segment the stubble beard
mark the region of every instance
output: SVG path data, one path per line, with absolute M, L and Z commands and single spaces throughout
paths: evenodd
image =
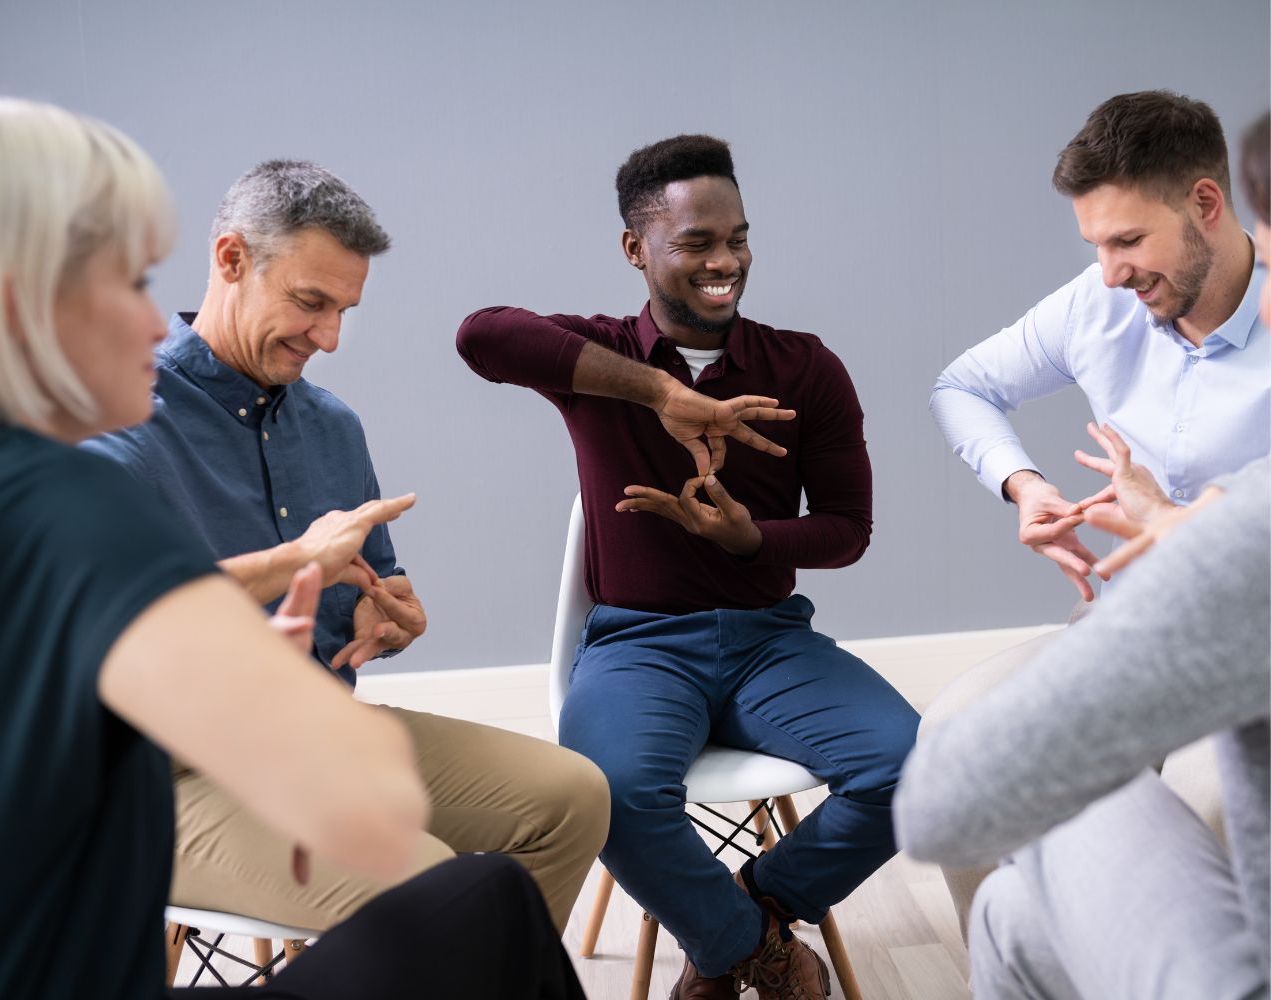
M 1185 254 L 1178 276 L 1170 282 L 1177 296 L 1176 303 L 1164 313 L 1153 312 L 1159 321 L 1172 323 L 1187 316 L 1195 307 L 1203 291 L 1214 262 L 1215 253 L 1192 222 L 1188 219 L 1182 235 Z
M 711 336 L 720 336 L 730 332 L 736 317 L 736 311 L 740 298 L 740 290 L 734 302 L 733 315 L 727 319 L 716 321 L 707 319 L 696 312 L 687 301 L 673 296 L 668 292 L 655 279 L 651 282 L 655 294 L 666 313 L 675 323 L 685 326 L 697 332 Z

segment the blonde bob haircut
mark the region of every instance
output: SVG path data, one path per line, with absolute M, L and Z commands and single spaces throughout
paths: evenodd
M 113 127 L 51 105 L 0 97 L 0 421 L 41 427 L 60 410 L 85 423 L 96 417 L 96 404 L 66 359 L 54 323 L 54 307 L 58 297 L 74 286 L 85 262 L 99 251 L 117 252 L 128 274 L 138 273 L 170 250 L 175 234 L 175 215 L 170 194 L 155 164 L 134 142 Z M 74 336 L 93 336 L 93 330 L 71 331 Z

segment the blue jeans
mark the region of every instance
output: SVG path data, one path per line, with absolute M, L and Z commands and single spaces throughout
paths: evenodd
M 600 858 L 624 889 L 673 933 L 703 976 L 719 976 L 754 951 L 764 927 L 763 913 L 711 853 L 685 814 L 684 773 L 707 741 L 795 760 L 828 784 L 830 796 L 754 865 L 758 888 L 803 920 L 815 923 L 896 852 L 889 804 L 918 727 L 918 714 L 869 666 L 811 628 L 812 603 L 796 594 L 769 609 L 667 615 L 598 605 L 586 620 L 560 722 L 560 743 L 592 759 L 608 777 L 612 801 L 610 834 Z

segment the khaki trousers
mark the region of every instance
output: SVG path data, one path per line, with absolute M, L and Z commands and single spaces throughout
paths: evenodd
M 499 729 L 430 714 L 385 708 L 407 727 L 415 746 L 420 774 L 428 786 L 433 808 L 429 829 L 419 834 L 413 875 L 463 852 L 498 852 L 520 861 L 539 886 L 558 932 L 562 931 L 583 882 L 608 833 L 609 793 L 602 772 L 582 756 L 551 743 Z M 176 841 L 171 899 L 177 905 L 231 912 L 320 931 L 342 921 L 388 886 L 314 856 L 309 883 L 299 886 L 291 874 L 292 843 L 272 831 L 205 776 L 179 767 L 175 775 Z
M 983 696 L 1017 670 L 1024 669 L 1059 633 L 1045 634 L 1010 648 L 969 669 L 942 691 L 923 716 L 918 732 L 919 742 L 936 727 Z M 1220 781 L 1212 740 L 1206 738 L 1170 754 L 1161 770 L 1164 781 L 1203 821 L 1223 842 L 1223 818 Z M 973 900 L 978 887 L 995 868 L 985 867 L 972 869 L 941 868 L 952 899 L 965 942 Z M 1071 624 L 1090 612 L 1090 606 L 1083 603 L 1077 606 L 1070 619 Z

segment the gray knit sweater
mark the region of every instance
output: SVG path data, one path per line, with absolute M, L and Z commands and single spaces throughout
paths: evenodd
M 1268 459 L 1259 460 L 1220 483 L 1228 496 L 1198 514 L 1124 572 L 1124 580 L 1093 614 L 1066 630 L 1032 662 L 921 742 L 908 760 L 894 805 L 899 845 L 915 858 L 964 868 L 996 861 L 1125 783 L 1175 749 L 1209 733 L 1217 734 L 1225 816 L 1233 866 L 1252 930 L 1263 947 L 1263 970 L 1268 966 L 1269 852 L 1269 704 L 1271 697 L 1271 513 Z

